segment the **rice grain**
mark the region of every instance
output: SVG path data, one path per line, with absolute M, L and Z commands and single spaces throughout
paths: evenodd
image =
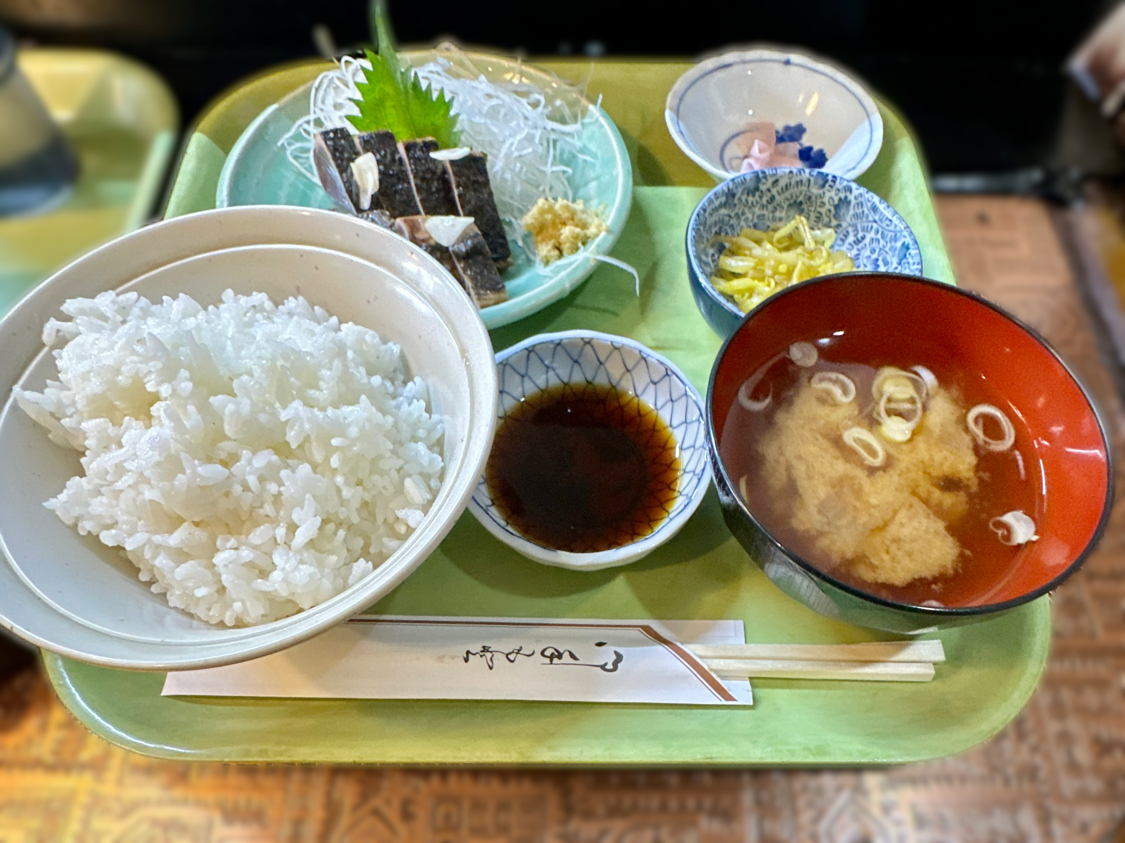
M 228 290 L 218 305 L 204 308 L 185 294 L 153 303 L 133 292 L 69 300 L 62 309 L 71 321 L 50 320 L 42 332 L 45 344 L 65 343 L 54 351 L 59 375 L 40 392 L 14 390 L 18 406 L 47 430 L 53 443 L 81 451 L 83 472 L 46 504 L 66 523 L 120 550 L 139 568 L 139 577 L 173 606 L 210 623 L 238 626 L 274 621 L 324 602 L 367 576 L 393 553 L 422 521 L 441 484 L 443 428 L 440 419 L 430 413 L 427 387 L 420 378 L 407 379 L 399 345 L 384 341 L 372 330 L 340 321 L 298 297 L 275 306 L 264 293 L 238 297 Z

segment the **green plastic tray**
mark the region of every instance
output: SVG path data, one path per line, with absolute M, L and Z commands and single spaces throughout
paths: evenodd
M 0 219 L 0 314 L 6 312 L 14 303 L 56 269 L 106 241 L 139 227 L 154 211 L 173 154 L 179 126 L 178 112 L 170 90 L 158 76 L 139 63 L 109 52 L 72 49 L 29 49 L 19 52 L 19 67 L 71 142 L 80 158 L 80 177 L 65 201 L 46 212 Z
M 941 634 L 948 658 L 930 684 L 757 681 L 752 710 L 558 703 L 161 698 L 163 675 L 114 671 L 47 655 L 49 675 L 62 700 L 82 722 L 109 741 L 146 755 L 216 761 L 511 765 L 859 765 L 900 763 L 954 754 L 990 737 L 1011 721 L 1030 697 L 1045 665 L 1050 634 L 1049 602 L 1044 598 L 1000 617 Z M 406 582 L 369 611 L 376 613 L 615 618 L 741 618 L 750 641 L 828 643 L 876 640 L 877 634 L 817 616 L 783 595 L 764 577 L 726 530 L 713 491 L 678 537 L 634 566 L 582 574 L 533 564 L 494 540 L 466 513 L 442 545 Z M 613 254 L 637 267 L 642 279 L 640 298 L 634 295 L 632 277 L 602 266 L 569 297 L 491 335 L 498 349 L 537 332 L 581 327 L 632 336 L 672 358 L 701 389 L 721 343 L 699 316 L 687 285 L 683 238 L 688 215 L 705 192 L 706 176 L 677 151 L 663 126 L 663 97 L 685 63 L 597 63 L 590 84 L 626 139 L 637 179 L 632 214 Z M 261 77 L 220 100 L 196 128 L 172 192 L 169 214 L 209 207 L 226 152 L 257 113 L 322 68 L 308 65 Z M 953 281 L 917 150 L 901 120 L 884 108 L 885 142 L 879 158 L 862 180 L 906 217 L 919 239 L 929 276 Z M 580 76 L 586 68 L 553 64 L 552 69 Z

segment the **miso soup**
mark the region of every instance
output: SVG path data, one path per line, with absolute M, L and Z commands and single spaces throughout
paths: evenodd
M 794 344 L 778 354 L 745 381 L 723 427 L 719 453 L 736 487 L 760 522 L 786 547 L 832 577 L 867 593 L 910 604 L 964 606 L 988 603 L 1031 542 L 1045 503 L 1042 474 L 1019 414 L 984 378 L 956 370 L 948 361 L 883 359 L 859 362 L 848 355 L 847 335 Z

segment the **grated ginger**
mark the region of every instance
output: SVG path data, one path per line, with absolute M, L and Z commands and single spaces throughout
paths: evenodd
M 541 197 L 522 220 L 523 229 L 532 234 L 538 259 L 545 265 L 576 252 L 590 240 L 606 231 L 607 226 L 594 211 L 586 209 L 582 200 L 571 202 L 565 199 L 549 200 Z

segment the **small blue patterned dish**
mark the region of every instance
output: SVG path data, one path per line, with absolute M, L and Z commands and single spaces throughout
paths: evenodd
M 736 235 L 744 228 L 766 229 L 786 223 L 798 214 L 806 216 L 812 228 L 830 227 L 837 232 L 833 249 L 843 250 L 852 258 L 857 271 L 878 271 L 920 276 L 923 270 L 920 247 L 908 225 L 883 199 L 847 179 L 820 171 L 790 169 L 766 170 L 738 175 L 712 189 L 694 210 L 687 227 L 686 244 L 689 280 L 696 303 L 708 324 L 722 337 L 730 336 L 745 315 L 732 300 L 716 290 L 710 282 L 724 247 L 713 239 L 718 235 Z
M 700 393 L 671 361 L 628 338 L 589 331 L 569 331 L 534 336 L 497 354 L 500 390 L 499 423 L 527 397 L 563 384 L 592 384 L 612 386 L 619 392 L 634 396 L 657 412 L 673 433 L 680 463 L 676 495 L 667 515 L 649 534 L 622 546 L 595 552 L 565 552 L 531 541 L 510 525 L 492 498 L 487 481 L 482 476 L 468 508 L 490 533 L 532 561 L 554 566 L 587 571 L 623 565 L 636 561 L 673 537 L 681 529 L 700 504 L 711 483 L 705 411 Z

